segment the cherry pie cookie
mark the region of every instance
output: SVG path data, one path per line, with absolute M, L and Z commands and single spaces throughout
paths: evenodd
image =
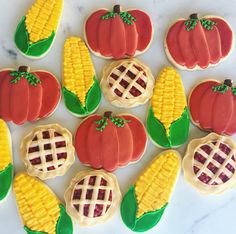
M 214 133 L 212 133 L 207 136 L 203 138 L 193 140 L 189 143 L 188 147 L 183 163 L 184 175 L 186 180 L 200 192 L 204 194 L 218 194 L 223 192 L 227 189 L 232 187 L 236 182 L 236 175 L 235 171 L 236 165 L 236 146 L 232 140 L 228 137 L 218 135 Z
M 72 142 L 72 135 L 68 130 L 57 124 L 46 125 L 37 127 L 31 132 L 22 140 L 20 149 L 21 153 L 21 157 L 27 168 L 27 172 L 32 176 L 36 176 L 43 180 L 55 177 L 64 175 L 70 167 L 74 162 L 75 158 L 74 153 L 74 148 Z
M 71 183 L 65 194 L 66 207 L 67 211 L 72 217 L 78 221 L 81 226 L 92 226 L 97 224 L 102 223 L 111 218 L 118 207 L 121 199 L 121 194 L 117 180 L 115 176 L 102 170 L 86 170 L 78 173 Z
M 151 97 L 153 93 L 154 81 L 153 75 L 148 67 L 136 59 L 127 59 L 113 62 L 104 68 L 103 75 L 101 82 L 101 87 L 103 91 L 104 95 L 113 105 L 118 107 L 129 108 L 137 106 L 146 103 Z

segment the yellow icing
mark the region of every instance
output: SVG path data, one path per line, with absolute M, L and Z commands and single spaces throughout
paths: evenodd
M 60 215 L 59 201 L 49 188 L 41 182 L 25 173 L 21 173 L 15 177 L 14 182 L 14 189 L 18 206 L 19 211 L 21 215 L 24 225 L 28 227 L 31 230 L 44 232 L 50 234 L 56 234 L 56 227 L 58 219 Z
M 135 185 L 135 191 L 138 204 L 137 218 L 141 217 L 144 213 L 161 209 L 164 205 L 168 202 L 176 180 L 178 175 L 178 171 L 180 166 L 179 157 L 175 151 L 166 151 L 159 155 L 138 179 Z
M 82 39 L 75 37 L 71 37 L 66 40 L 64 46 L 64 71 L 63 86 L 68 90 L 75 94 L 79 99 L 82 105 L 85 106 L 86 98 L 88 92 L 94 83 L 94 78 L 95 74 L 93 65 L 88 49 Z
M 29 10 L 27 14 L 26 15 L 26 27 L 29 34 L 29 38 L 30 42 L 34 43 L 47 38 L 53 33 L 51 32 L 56 32 L 59 22 L 63 6 L 63 0 L 36 0 L 36 1 Z
M 180 118 L 183 113 L 185 108 L 187 104 L 183 86 L 182 83 L 181 78 L 178 72 L 174 68 L 170 67 L 166 67 L 160 74 L 155 84 L 154 90 L 154 94 L 151 101 L 151 105 L 154 112 L 155 117 L 162 123 L 166 130 L 168 136 L 170 132 L 170 127 L 172 123 Z

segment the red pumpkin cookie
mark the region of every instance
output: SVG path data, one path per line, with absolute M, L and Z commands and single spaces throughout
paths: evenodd
M 141 158 L 145 151 L 147 143 L 147 135 L 144 126 L 138 118 L 128 114 L 113 116 L 111 112 L 105 112 L 104 116 L 98 115 L 93 115 L 85 119 L 78 128 L 75 137 L 75 148 L 79 159 L 81 163 L 88 165 L 96 169 L 104 168 L 107 171 L 113 171 L 130 163 L 138 160 Z
M 144 104 L 150 99 L 153 93 L 154 83 L 154 78 L 149 68 L 143 63 L 136 59 L 124 59 L 126 60 L 115 61 L 105 67 L 103 71 L 103 76 L 101 82 L 101 87 L 103 91 L 104 96 L 114 105 L 118 107 L 129 108 Z
M 177 67 L 181 69 L 190 70 L 205 69 L 211 66 L 217 65 L 224 60 L 229 56 L 233 49 L 234 43 L 234 37 L 232 29 L 228 22 L 224 19 L 220 17 L 216 16 L 206 16 L 202 18 L 198 18 L 198 14 L 193 14 L 187 19 L 180 19 L 175 22 L 169 29 L 165 41 L 165 48 L 167 56 L 172 63 Z
M 153 29 L 151 20 L 149 16 L 144 12 L 140 10 L 136 9 L 132 10 L 122 11 L 120 5 L 115 5 L 111 12 L 107 9 L 101 9 L 91 14 L 86 21 L 84 30 L 85 32 L 85 37 L 88 46 L 92 52 L 96 55 L 101 57 L 119 59 L 133 56 L 144 53 L 149 47 L 152 40 L 153 34 Z
M 199 127 L 204 130 L 213 131 L 219 134 L 228 135 L 232 135 L 236 133 L 236 87 L 232 87 L 232 80 L 227 79 L 223 83 L 219 81 L 215 80 L 206 80 L 195 86 L 191 92 L 189 99 L 189 107 L 191 115 L 192 122 Z
M 236 146 L 234 142 L 228 137 L 221 136 L 214 133 L 212 133 L 207 136 L 203 138 L 193 140 L 189 143 L 186 154 L 183 161 L 183 167 L 185 179 L 196 189 L 201 193 L 206 194 L 217 194 L 221 193 L 230 188 L 234 186 L 236 182 L 236 175 L 235 171 L 236 167 Z
M 68 130 L 57 124 L 51 124 L 47 125 L 39 126 L 35 128 L 27 135 L 23 139 L 21 143 L 20 149 L 22 161 L 23 161 L 27 168 L 27 171 L 30 175 L 39 177 L 42 180 L 53 178 L 57 176 L 61 176 L 65 174 L 74 162 L 75 158 L 74 153 L 74 148 L 72 142 L 72 135 Z
M 30 72 L 28 66 L 22 66 L 16 71 L 12 69 L 7 69 L 0 71 L 0 117 L 6 121 L 11 121 L 19 125 L 23 124 L 27 122 L 35 121 L 48 116 L 53 113 L 59 102 L 61 93 L 60 90 L 60 85 L 56 77 L 52 74 L 46 71 L 34 71 Z
M 117 180 L 115 176 L 102 170 L 89 170 L 85 171 L 80 171 L 76 176 L 71 182 L 68 188 L 65 193 L 65 199 L 67 212 L 78 222 L 80 226 L 92 226 L 106 221 L 113 216 L 115 212 L 119 205 L 121 198 L 121 194 Z

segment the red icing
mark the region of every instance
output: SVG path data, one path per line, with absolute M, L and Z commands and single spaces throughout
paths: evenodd
M 39 119 L 43 117 L 46 117 L 52 113 L 56 107 L 60 99 L 60 85 L 57 80 L 52 74 L 45 72 L 31 72 L 42 82 L 35 87 L 29 84 L 25 78 L 21 78 L 16 84 L 10 84 L 11 80 L 15 78 L 9 75 L 11 71 L 0 71 L 0 117 L 7 121 L 12 121 L 16 124 L 22 124 L 28 121 L 34 121 Z
M 108 171 L 114 171 L 119 167 L 124 166 L 131 162 L 137 161 L 143 154 L 146 147 L 147 138 L 145 129 L 142 123 L 136 118 L 132 116 L 122 116 L 123 119 L 131 120 L 131 122 L 125 123 L 124 127 L 118 127 L 113 124 L 109 119 L 108 124 L 102 132 L 96 130 L 97 126 L 95 122 L 103 117 L 102 116 L 94 115 L 83 121 L 77 130 L 75 138 L 75 146 L 79 160 L 84 164 L 88 164 L 97 169 L 102 168 Z
M 89 46 L 94 52 L 99 54 L 105 57 L 112 57 L 116 59 L 123 58 L 127 56 L 134 56 L 138 51 L 143 52 L 149 45 L 151 41 L 153 32 L 152 25 L 150 18 L 145 12 L 138 10 L 129 11 L 129 13 L 137 20 L 130 25 L 124 23 L 120 16 L 117 14 L 114 18 L 110 18 L 106 20 L 101 19 L 105 15 L 110 12 L 106 10 L 98 10 L 90 16 L 86 22 L 85 27 L 85 32 L 87 40 Z
M 233 43 L 233 33 L 230 27 L 227 22 L 222 19 L 218 18 L 206 18 L 218 24 L 214 25 L 212 30 L 206 30 L 198 20 L 197 24 L 193 30 L 187 31 L 185 24 L 186 20 L 180 20 L 173 24 L 169 30 L 166 39 L 167 48 L 169 52 L 171 57 L 176 63 L 189 69 L 194 69 L 197 65 L 203 69 L 208 67 L 211 64 L 215 64 L 228 55 L 231 50 Z
M 236 95 L 234 95 L 230 87 L 224 94 L 216 91 L 213 91 L 213 87 L 222 85 L 222 83 L 215 81 L 210 81 L 210 80 L 201 83 L 195 87 L 190 96 L 189 101 L 189 107 L 193 122 L 199 125 L 203 129 L 207 130 L 211 130 L 215 132 L 220 134 L 233 135 L 236 131 Z

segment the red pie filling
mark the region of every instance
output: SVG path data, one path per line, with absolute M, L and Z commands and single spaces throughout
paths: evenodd
M 206 154 L 202 155 L 200 151 L 198 149 L 195 151 L 194 158 L 198 163 L 202 164 L 202 168 L 196 165 L 193 166 L 194 173 L 197 175 L 198 173 L 198 179 L 202 182 L 206 184 L 213 185 L 217 185 L 222 184 L 226 182 L 234 175 L 235 171 L 235 155 L 231 156 L 231 163 L 230 161 L 224 166 L 221 165 L 225 163 L 225 161 L 231 152 L 231 148 L 227 145 L 224 143 L 220 143 L 219 148 L 219 150 L 223 153 L 224 157 L 222 157 L 221 153 L 215 153 L 213 156 L 211 161 L 206 166 L 207 169 L 202 170 L 202 171 L 199 175 L 199 171 L 204 167 L 207 160 L 207 159 L 206 155 L 210 155 L 213 149 L 212 149 L 210 145 L 205 144 L 200 147 Z M 216 175 L 217 174 L 217 178 L 216 178 L 218 182 L 216 182 L 214 178 L 211 178 Z M 216 145 L 216 142 L 212 142 L 212 144 Z M 232 163 L 233 160 L 234 163 Z
M 141 95 L 142 93 L 134 86 L 132 86 L 129 91 L 129 92 L 133 97 L 137 97 Z M 136 82 L 136 83 L 144 89 L 146 89 L 147 83 L 140 77 L 139 77 Z M 125 89 L 127 89 L 129 85 L 129 82 L 125 81 L 127 80 L 122 79 L 119 84 Z M 126 76 L 128 76 L 132 80 L 136 78 L 136 75 L 131 71 L 127 71 Z M 123 94 L 124 93 L 117 88 L 114 91 L 117 96 L 122 97 Z M 113 73 L 109 76 L 113 79 L 116 80 L 120 77 L 119 76 Z M 117 69 L 121 72 L 124 72 L 126 69 L 127 68 L 122 65 Z M 135 65 L 134 66 L 138 71 L 142 71 L 144 70 L 140 67 Z M 110 87 L 114 86 L 112 85 L 114 84 L 110 83 Z M 146 74 L 144 71 L 143 75 L 146 76 Z M 127 96 L 126 99 L 128 99 Z
M 40 156 L 30 160 L 30 161 L 32 165 L 39 165 L 42 163 L 41 156 L 41 155 L 38 155 Z M 36 147 L 30 147 L 28 150 L 28 154 L 38 152 L 40 151 L 39 146 L 34 146 Z M 65 141 L 55 142 L 55 147 L 58 149 L 66 146 L 66 142 Z M 57 153 L 57 160 L 59 160 L 63 158 L 66 159 L 67 157 L 67 152 Z M 47 155 L 42 155 L 43 158 L 44 156 L 46 160 L 46 162 L 50 162 L 53 161 L 52 153 Z M 50 134 L 49 131 L 46 131 L 42 132 L 42 138 L 44 139 L 48 139 L 50 138 Z M 51 142 L 43 145 L 43 150 L 51 150 L 52 148 Z M 54 138 L 62 136 L 60 133 L 56 132 L 54 132 Z M 46 168 L 49 171 L 57 169 L 53 166 L 50 166 Z M 38 141 L 38 137 L 36 136 L 35 136 L 32 141 L 33 142 Z M 59 164 L 58 167 L 61 167 L 62 165 L 63 164 Z M 42 171 L 44 170 L 40 169 L 38 170 Z
M 94 189 L 90 186 L 94 186 L 96 182 L 97 177 L 95 176 L 90 176 L 88 184 L 88 188 L 86 188 L 86 194 L 84 195 L 85 194 L 82 195 L 82 190 L 83 192 L 85 191 L 80 188 L 81 189 L 75 189 L 73 193 L 73 200 L 80 200 L 81 196 L 85 197 L 86 201 L 84 205 L 74 204 L 73 206 L 79 213 L 80 209 L 83 209 L 83 215 L 87 217 L 89 217 L 90 208 L 91 209 L 93 209 L 93 217 L 99 217 L 105 214 L 102 213 L 106 213 L 110 207 L 110 205 L 100 204 L 99 201 L 105 201 L 106 197 L 106 194 L 109 193 L 108 200 L 111 204 L 112 200 L 112 190 L 108 190 L 106 189 L 107 185 L 107 181 L 103 178 L 102 178 L 100 183 L 100 187 L 97 194 L 96 201 L 97 201 L 94 207 L 91 207 L 94 205 L 89 202 L 93 199 Z M 77 185 L 82 185 L 86 186 L 84 183 L 84 179 L 77 183 Z

